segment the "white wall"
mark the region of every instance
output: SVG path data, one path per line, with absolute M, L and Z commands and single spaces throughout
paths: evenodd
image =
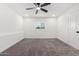
M 57 26 L 56 25 L 57 21 L 56 23 L 56 18 L 48 17 L 24 17 L 24 37 L 27 38 L 56 38 L 56 32 L 57 32 L 56 30 Z M 38 23 L 45 23 L 45 29 L 35 29 L 36 24 L 40 24 Z
M 22 23 L 23 21 L 21 16 L 20 16 L 12 10 L 7 6 L 5 4 L 1 4 L 0 2 L 0 52 L 1 52 L 14 44 L 22 39 L 23 37 Z
M 65 42 L 78 49 L 79 49 L 79 34 L 76 33 L 76 31 L 79 31 L 79 5 L 75 6 L 77 7 L 74 7 L 71 9 L 69 11 L 58 18 L 58 38 Z

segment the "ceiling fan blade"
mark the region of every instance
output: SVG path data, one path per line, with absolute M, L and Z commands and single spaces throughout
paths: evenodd
M 36 6 L 37 6 L 37 3 L 32 3 Z
M 47 13 L 49 11 L 45 9 L 43 9 L 45 8 L 41 8 L 39 9 Z
M 45 3 L 40 6 L 42 7 L 52 4 L 50 3 Z
M 26 10 L 29 10 L 34 9 L 36 8 L 26 8 Z
M 35 14 L 39 13 L 38 12 L 38 10 L 36 10 Z

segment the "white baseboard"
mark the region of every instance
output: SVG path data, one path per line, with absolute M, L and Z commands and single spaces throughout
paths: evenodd
M 2 52 L 10 47 L 18 42 L 24 38 L 23 36 L 23 32 L 14 32 L 16 33 L 12 33 L 4 34 L 0 35 L 0 52 Z
M 53 39 L 57 37 L 55 37 L 23 37 L 26 39 Z
M 48 38 L 56 38 L 56 36 L 28 36 L 24 35 L 24 38 L 41 38 L 39 39 Z

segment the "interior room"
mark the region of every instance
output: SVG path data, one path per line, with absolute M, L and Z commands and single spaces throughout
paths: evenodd
M 79 3 L 0 3 L 0 56 L 79 56 Z

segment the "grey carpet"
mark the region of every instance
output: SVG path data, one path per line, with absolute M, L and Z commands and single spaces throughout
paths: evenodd
M 54 38 L 50 39 L 24 39 L 18 43 L 14 45 L 0 54 L 0 56 L 79 56 L 79 50 L 76 49 L 63 42 L 58 39 Z

